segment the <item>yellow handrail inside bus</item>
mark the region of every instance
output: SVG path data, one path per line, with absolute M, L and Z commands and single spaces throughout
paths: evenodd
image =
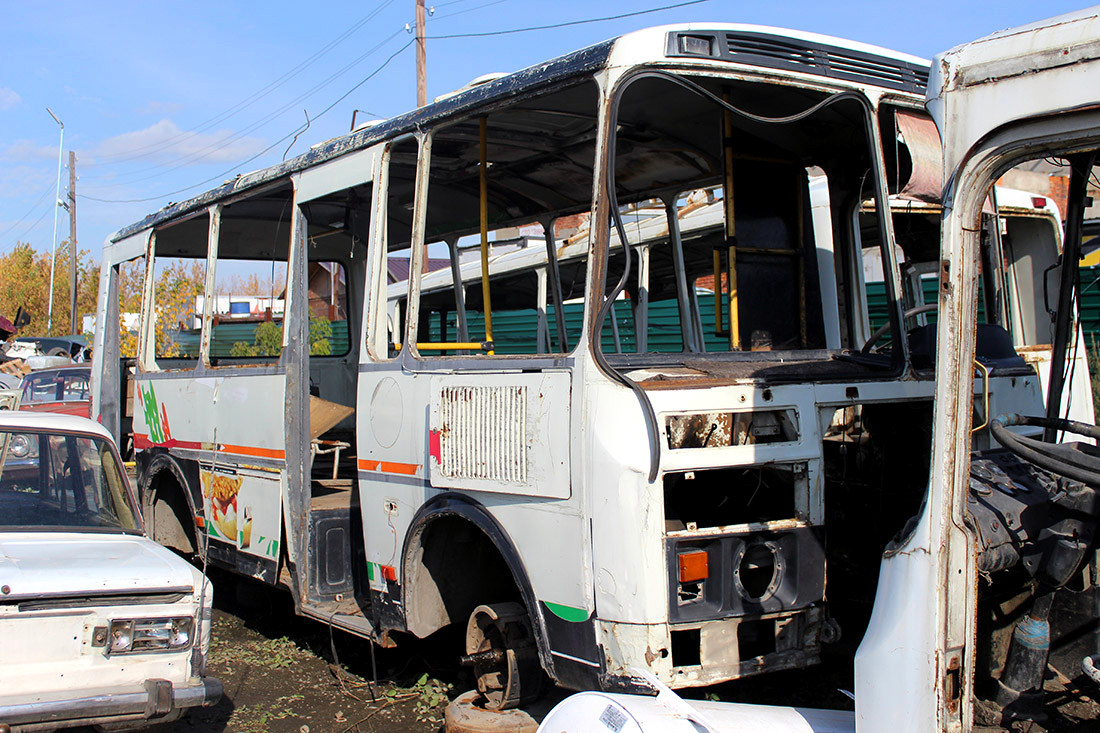
M 721 335 L 723 331 L 723 312 L 721 298 L 721 251 L 716 248 L 713 251 L 713 263 L 714 285 L 713 295 L 714 305 L 715 329 L 715 335 Z
M 726 235 L 728 247 L 727 269 L 728 291 L 729 345 L 731 350 L 738 350 L 740 346 L 738 300 L 737 288 L 736 241 L 733 164 L 734 156 L 731 137 L 733 133 L 732 116 L 729 110 L 724 110 L 723 123 L 724 158 L 725 162 L 724 191 Z M 726 102 L 730 101 L 730 95 L 728 91 L 723 95 Z M 715 290 L 719 293 L 720 283 L 715 281 Z
M 485 341 L 491 344 L 493 339 L 492 330 L 492 315 L 489 278 L 488 251 L 487 175 L 487 118 L 483 116 L 480 120 L 480 170 L 479 181 L 481 252 L 483 305 L 485 326 Z M 490 346 L 489 354 L 493 353 Z
M 482 342 L 418 342 L 416 346 L 419 351 L 465 350 L 482 350 L 493 354 L 494 344 L 490 341 Z M 394 343 L 393 347 L 395 351 L 400 351 L 402 347 L 402 343 Z

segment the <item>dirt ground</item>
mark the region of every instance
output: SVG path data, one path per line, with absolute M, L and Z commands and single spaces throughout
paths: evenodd
M 457 635 L 431 637 L 425 641 L 401 636 L 397 650 L 374 649 L 373 671 L 370 643 L 294 614 L 289 595 L 212 570 L 215 587 L 214 628 L 208 673 L 224 682 L 225 695 L 217 707 L 196 710 L 180 721 L 148 727 L 145 733 L 368 733 L 375 731 L 402 733 L 432 733 L 443 730 L 443 713 L 449 700 L 474 687 L 471 675 L 456 663 L 461 641 Z M 851 709 L 851 703 L 833 679 L 807 686 L 805 673 L 785 672 L 710 687 L 680 691 L 685 698 Z M 1070 680 L 1049 674 L 1046 724 L 1023 723 L 1010 730 L 1025 733 L 1100 731 L 1100 690 L 1083 676 Z M 994 733 L 1004 730 L 979 709 L 975 732 Z M 568 693 L 558 691 L 550 703 Z
M 366 733 L 373 731 L 424 733 L 442 730 L 443 710 L 450 699 L 473 687 L 472 676 L 456 664 L 459 640 L 441 637 L 422 641 L 403 636 L 398 650 L 374 649 L 378 684 L 373 686 L 371 644 L 318 622 L 294 615 L 290 595 L 211 571 L 215 584 L 215 611 L 208 674 L 222 680 L 226 692 L 216 707 L 195 710 L 179 721 L 147 728 L 148 733 Z

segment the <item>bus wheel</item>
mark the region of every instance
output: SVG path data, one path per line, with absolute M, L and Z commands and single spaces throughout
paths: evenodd
M 519 603 L 509 602 L 478 606 L 471 614 L 466 633 L 466 656 L 462 658 L 462 664 L 473 667 L 478 690 L 484 699 L 486 709 L 499 711 L 518 707 L 535 700 L 539 696 L 543 675 L 539 662 L 536 643 L 526 609 Z

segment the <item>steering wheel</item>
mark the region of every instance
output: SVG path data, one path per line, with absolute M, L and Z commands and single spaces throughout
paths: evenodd
M 1100 456 L 1085 452 L 1071 445 L 1054 444 L 1016 434 L 1006 429 L 1011 426 L 1035 426 L 1100 440 L 1100 428 L 1086 423 L 1059 418 L 1051 418 L 1008 414 L 999 416 L 990 423 L 991 434 L 1000 445 L 1023 460 L 1058 475 L 1093 486 L 1100 485 Z
M 861 349 L 861 353 L 865 354 L 869 354 L 877 341 L 891 329 L 891 321 L 888 319 L 885 323 L 876 330 L 868 339 Z M 938 309 L 938 304 L 932 303 L 913 307 L 903 312 L 902 317 L 903 321 L 925 313 L 934 311 Z

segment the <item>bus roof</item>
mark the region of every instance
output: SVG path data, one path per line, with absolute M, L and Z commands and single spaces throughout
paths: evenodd
M 663 62 L 670 65 L 706 61 L 719 66 L 730 63 L 808 77 L 828 78 L 831 83 L 854 88 L 873 87 L 916 95 L 923 94 L 930 70 L 927 60 L 867 44 L 812 33 L 745 24 L 702 23 L 662 26 L 636 31 L 441 97 L 425 106 L 316 145 L 296 158 L 240 176 L 184 202 L 172 203 L 136 223 L 123 228 L 109 238 L 113 243 L 149 228 L 294 173 L 477 108 L 485 104 L 532 92 L 613 65 Z
M 1095 104 L 1095 91 L 1088 79 L 1100 57 L 1100 5 L 1020 27 L 1004 30 L 937 55 L 933 62 L 934 75 L 927 88 L 927 106 L 943 136 L 944 161 L 947 175 L 952 174 L 975 142 L 1006 125 L 1026 119 L 1091 107 Z

